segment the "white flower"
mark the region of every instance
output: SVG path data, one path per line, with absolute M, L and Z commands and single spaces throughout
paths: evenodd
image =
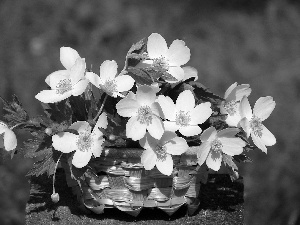
M 220 106 L 220 112 L 223 114 L 227 114 L 226 122 L 229 126 L 233 126 L 237 127 L 241 119 L 242 119 L 240 114 L 239 109 L 240 102 L 244 96 L 248 97 L 250 95 L 251 91 L 250 85 L 247 84 L 237 85 L 237 82 L 236 82 L 230 86 L 226 91 L 224 97 L 225 101 L 222 102 Z
M 182 67 L 182 68 L 184 71 L 184 78 L 181 80 L 183 81 L 187 80 L 193 77 L 195 82 L 196 81 L 198 80 L 198 73 L 196 69 L 192 67 L 188 66 L 185 67 Z
M 201 133 L 201 128 L 197 125 L 203 123 L 210 117 L 212 113 L 211 104 L 210 102 L 202 103 L 196 106 L 195 105 L 195 100 L 193 95 L 190 90 L 186 90 L 180 93 L 176 101 L 176 104 L 174 104 L 173 100 L 168 96 L 159 95 L 157 101 L 161 107 L 165 117 L 169 121 L 164 121 L 165 129 L 174 132 L 178 130 L 182 135 L 187 136 L 193 136 Z
M 15 133 L 4 123 L 0 121 L 0 138 L 2 139 L 1 135 L 2 137 L 3 135 L 3 146 L 1 142 L 1 144 L 0 147 L 5 149 L 6 151 L 10 151 L 15 149 L 17 145 L 17 139 Z
M 90 72 L 86 72 L 86 77 L 92 84 L 106 92 L 109 95 L 115 98 L 118 96 L 124 97 L 120 92 L 128 91 L 132 88 L 134 84 L 134 80 L 131 76 L 127 75 L 120 75 L 116 76 L 117 74 L 117 70 L 118 66 L 116 62 L 113 60 L 112 61 L 106 60 L 101 64 L 100 69 L 100 78 L 97 74 Z
M 201 135 L 200 139 L 202 142 L 197 153 L 198 163 L 200 166 L 206 161 L 207 166 L 217 172 L 220 168 L 222 160 L 222 154 L 226 154 L 230 156 L 238 155 L 243 152 L 243 147 L 247 144 L 240 138 L 234 136 L 239 132 L 239 128 L 229 128 L 222 130 L 218 132 L 214 127 L 210 127 L 204 131 Z
M 79 121 L 72 124 L 68 129 L 73 129 L 78 131 L 78 135 L 73 133 L 67 132 L 62 132 L 52 136 L 52 145 L 55 149 L 64 153 L 69 153 L 73 151 L 76 151 L 73 156 L 72 163 L 76 168 L 81 168 L 87 165 L 90 160 L 92 155 L 95 157 L 100 157 L 103 148 L 102 145 L 104 141 L 103 134 L 98 128 L 107 128 L 107 118 L 105 113 L 102 113 L 99 117 L 97 122 L 95 126 L 91 132 L 91 128 L 92 129 L 88 122 L 84 121 Z
M 44 90 L 37 94 L 35 98 L 44 103 L 53 103 L 61 101 L 71 96 L 77 96 L 82 94 L 85 90 L 87 86 L 89 81 L 84 77 L 86 66 L 85 59 L 81 58 L 80 57 L 77 51 L 69 47 L 62 47 L 60 50 L 60 60 L 62 64 L 67 70 L 61 70 L 51 73 L 53 74 L 48 75 L 45 81 L 51 88 L 51 90 Z
M 143 153 L 141 157 L 141 162 L 146 170 L 152 170 L 156 164 L 157 169 L 162 173 L 169 176 L 173 170 L 173 160 L 171 155 L 180 155 L 188 150 L 188 146 L 185 139 L 177 136 L 176 134 L 172 132 L 166 131 L 163 135 L 160 140 L 154 138 L 147 133 L 139 142 L 142 147 L 146 149 Z
M 240 105 L 240 109 L 241 115 L 243 119 L 240 122 L 241 127 L 243 128 L 247 135 L 248 138 L 251 135 L 253 141 L 256 146 L 264 152 L 267 153 L 267 149 L 266 146 L 271 146 L 276 143 L 276 139 L 272 133 L 261 123 L 268 118 L 274 109 L 276 104 L 271 96 L 263 97 L 259 98 L 256 102 L 253 109 L 253 113 L 250 105 L 246 95 L 242 100 Z
M 185 42 L 181 40 L 174 40 L 169 49 L 165 40 L 161 35 L 156 33 L 152 33 L 148 38 L 147 47 L 148 55 L 151 60 L 145 60 L 141 63 L 147 64 L 154 68 L 168 73 L 172 75 L 177 81 L 165 80 L 170 83 L 181 81 L 184 77 L 184 70 L 180 67 L 187 63 L 190 59 L 190 49 L 185 46 Z
M 134 140 L 140 140 L 146 133 L 147 129 L 151 136 L 157 139 L 160 139 L 164 132 L 163 124 L 160 118 L 162 115 L 160 108 L 157 102 L 155 102 L 156 98 L 156 92 L 151 86 L 144 85 L 137 88 L 137 91 L 135 95 L 131 92 L 129 94 L 126 98 L 122 99 L 116 104 L 116 108 L 119 115 L 125 117 L 130 117 L 126 125 L 126 136 Z

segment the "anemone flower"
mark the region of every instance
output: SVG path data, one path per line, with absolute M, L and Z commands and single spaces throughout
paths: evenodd
M 240 109 L 241 115 L 243 119 L 241 120 L 240 124 L 246 133 L 248 138 L 251 135 L 253 141 L 256 146 L 264 152 L 267 153 L 267 149 L 266 146 L 271 146 L 276 143 L 276 139 L 274 135 L 261 123 L 268 118 L 276 106 L 275 102 L 271 96 L 264 97 L 260 97 L 256 102 L 253 109 L 253 113 L 249 103 L 248 99 L 245 95 L 242 100 L 240 105 Z
M 141 157 L 141 162 L 146 170 L 152 170 L 156 164 L 157 169 L 163 174 L 167 175 L 171 175 L 173 170 L 173 160 L 171 155 L 180 155 L 186 151 L 187 151 L 188 147 L 187 143 L 185 139 L 177 136 L 174 132 L 166 131 L 162 136 L 160 140 L 157 140 L 147 133 L 139 142 L 141 146 L 145 149 Z
M 97 74 L 90 72 L 86 72 L 86 77 L 92 84 L 106 92 L 109 95 L 115 98 L 118 96 L 124 97 L 120 92 L 128 91 L 132 88 L 134 84 L 134 80 L 131 76 L 127 75 L 121 75 L 121 74 L 117 76 L 117 70 L 118 66 L 116 62 L 114 60 L 110 61 L 111 60 L 106 60 L 101 64 L 100 69 L 100 78 Z
M 223 114 L 227 114 L 226 120 L 225 120 L 228 125 L 237 127 L 241 119 L 242 119 L 240 114 L 239 109 L 240 102 L 244 96 L 249 96 L 251 92 L 251 90 L 250 85 L 247 84 L 237 85 L 237 82 L 236 82 L 230 86 L 226 91 L 224 97 L 225 101 L 222 102 L 220 106 L 220 112 Z
M 95 158 L 96 157 L 100 157 L 103 148 L 102 145 L 104 141 L 103 134 L 98 128 L 107 128 L 107 118 L 105 113 L 102 113 L 99 117 L 97 122 L 94 128 L 92 129 L 88 122 L 84 121 L 78 121 L 72 124 L 69 129 L 77 130 L 78 134 L 67 132 L 62 132 L 52 136 L 52 145 L 55 149 L 64 153 L 69 153 L 75 151 L 72 161 L 73 165 L 78 168 L 81 168 L 87 165 L 93 154 Z
M 120 100 L 116 105 L 117 112 L 120 116 L 125 117 L 130 117 L 126 125 L 126 136 L 131 139 L 136 141 L 141 139 L 145 136 L 147 129 L 151 136 L 157 139 L 160 139 L 164 132 L 164 129 L 162 121 L 160 117 L 162 117 L 162 113 L 158 103 L 154 101 L 156 101 L 156 92 L 151 86 L 143 85 L 137 88 L 136 94 L 130 93 L 127 97 Z
M 184 41 L 180 40 L 174 40 L 169 49 L 165 40 L 161 35 L 156 33 L 152 33 L 148 38 L 147 46 L 147 50 L 149 59 L 142 61 L 142 65 L 147 65 L 155 69 L 171 74 L 177 81 L 173 81 L 166 79 L 166 81 L 170 83 L 175 82 L 181 81 L 184 77 L 184 70 L 180 67 L 187 63 L 190 59 L 190 49 L 186 46 Z
M 0 135 L 2 136 L 3 135 L 3 146 L 1 146 L 0 144 L 1 149 L 3 147 L 6 151 L 10 151 L 15 149 L 17 145 L 17 139 L 15 133 L 4 123 L 0 121 Z M 0 137 L 1 139 L 2 137 Z
M 210 127 L 201 134 L 200 139 L 202 142 L 197 153 L 198 163 L 201 166 L 206 161 L 207 166 L 213 170 L 217 172 L 220 168 L 222 160 L 222 155 L 225 154 L 232 156 L 241 154 L 243 151 L 243 147 L 247 144 L 240 138 L 234 136 L 239 132 L 239 128 L 229 128 L 222 130 L 218 132 L 214 127 Z
M 77 96 L 82 94 L 85 90 L 87 86 L 89 81 L 85 77 L 85 71 L 86 67 L 85 60 L 80 57 L 77 51 L 69 47 L 62 47 L 60 50 L 60 60 L 62 64 L 66 69 L 53 72 L 52 74 L 48 75 L 45 81 L 51 88 L 51 90 L 44 90 L 37 94 L 35 98 L 44 103 L 53 103 L 61 101 L 71 96 Z
M 164 115 L 164 117 L 168 121 L 164 121 L 165 129 L 174 132 L 178 130 L 182 135 L 187 136 L 193 136 L 201 133 L 202 129 L 197 125 L 203 123 L 210 117 L 212 113 L 211 104 L 210 102 L 202 103 L 196 106 L 195 105 L 195 101 L 194 96 L 190 90 L 186 90 L 181 92 L 178 97 L 175 105 L 172 99 L 168 96 L 164 96 L 162 95 L 158 96 L 157 101 L 160 105 Z

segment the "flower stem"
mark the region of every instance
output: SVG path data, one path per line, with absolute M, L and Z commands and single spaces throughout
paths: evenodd
M 26 122 L 22 122 L 20 123 L 19 123 L 15 125 L 10 128 L 12 130 L 17 127 L 28 123 Z
M 58 164 L 59 160 L 60 162 L 61 157 L 63 154 L 62 152 L 58 159 L 55 166 L 53 177 L 53 195 L 55 192 L 55 185 L 54 187 L 55 180 L 55 176 Z
M 108 95 L 105 95 L 104 99 L 100 108 L 97 114 L 93 120 L 95 123 L 97 119 L 100 115 L 102 111 L 106 101 Z

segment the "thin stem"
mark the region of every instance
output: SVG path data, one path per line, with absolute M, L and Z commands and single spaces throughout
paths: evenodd
M 58 164 L 59 160 L 60 162 L 61 157 L 63 154 L 62 152 L 58 159 L 55 166 L 53 177 L 53 195 L 55 192 L 55 186 L 54 188 L 55 178 L 56 171 Z
M 23 123 L 19 123 L 15 125 L 10 128 L 12 130 L 17 127 L 28 123 L 26 122 L 21 122 Z
M 105 95 L 104 99 L 100 108 L 97 114 L 93 120 L 95 123 L 97 119 L 100 115 L 102 111 L 106 101 L 108 95 Z

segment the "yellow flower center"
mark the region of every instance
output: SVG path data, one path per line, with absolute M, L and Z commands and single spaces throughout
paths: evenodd
M 180 111 L 176 113 L 176 124 L 182 127 L 184 127 L 188 126 L 191 120 L 189 113 L 190 112 L 186 112 L 181 110 Z
M 138 112 L 138 116 L 137 120 L 142 124 L 147 124 L 147 126 L 152 123 L 152 111 L 150 107 L 148 106 L 141 106 L 140 108 L 139 106 Z
M 212 141 L 211 146 L 211 150 L 215 153 L 221 152 L 222 150 L 223 145 L 222 144 L 218 139 L 216 139 Z
M 152 67 L 157 70 L 163 71 L 164 72 L 168 71 L 169 67 L 169 64 L 166 58 L 162 57 L 157 58 L 153 59 L 153 62 Z
M 56 86 L 56 93 L 59 94 L 64 94 L 64 93 L 72 90 L 72 84 L 70 79 L 64 79 L 60 81 Z
M 237 113 L 238 107 L 237 101 L 233 100 L 232 101 L 226 102 L 225 102 L 223 106 L 226 111 L 230 116 L 234 116 Z
M 154 151 L 155 151 L 156 155 L 157 155 L 157 159 L 163 161 L 166 159 L 167 155 L 165 146 L 163 146 L 157 145 Z
M 254 135 L 261 138 L 262 136 L 262 131 L 263 129 L 261 120 L 257 117 L 253 116 L 253 117 L 250 122 L 250 127 Z
M 92 145 L 92 142 L 91 133 L 87 131 L 88 132 L 80 132 L 79 135 L 78 139 L 76 145 L 77 143 L 78 150 L 83 151 L 81 152 L 86 152 L 90 150 Z
M 114 92 L 117 92 L 117 86 L 115 81 L 113 80 L 106 80 L 103 86 L 102 84 L 101 87 L 108 95 L 112 96 Z

